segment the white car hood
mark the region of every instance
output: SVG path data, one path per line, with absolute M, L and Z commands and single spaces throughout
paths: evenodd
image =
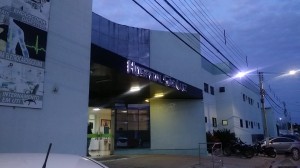
M 46 152 L 45 154 L 39 153 L 0 153 L 0 168 L 42 168 L 43 165 L 46 157 Z M 74 155 L 64 154 L 56 154 L 50 153 L 48 159 L 46 168 L 109 168 L 102 164 L 93 160 L 88 159 L 84 157 Z

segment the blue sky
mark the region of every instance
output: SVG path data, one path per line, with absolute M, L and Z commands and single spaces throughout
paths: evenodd
M 286 102 L 287 111 L 291 113 L 292 121 L 300 124 L 300 74 L 293 76 L 285 76 L 279 74 L 285 73 L 292 69 L 300 69 L 300 0 L 206 0 L 200 0 L 206 7 L 209 11 L 209 15 L 225 29 L 228 35 L 247 56 L 248 64 L 248 70 L 252 70 L 264 72 L 265 82 L 265 88 L 275 101 L 282 106 L 282 101 Z M 117 23 L 137 27 L 159 30 L 165 30 L 162 26 L 139 7 L 132 0 L 93 0 L 93 11 L 98 14 L 108 19 Z M 255 74 L 252 79 L 258 82 L 258 78 Z M 140 0 L 136 0 L 143 4 L 145 3 Z M 177 2 L 182 1 L 186 0 L 177 0 Z

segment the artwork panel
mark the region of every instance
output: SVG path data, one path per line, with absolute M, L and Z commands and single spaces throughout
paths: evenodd
M 13 19 L 10 19 L 9 24 L 8 36 L 7 43 L 6 52 L 13 54 L 14 54 L 41 61 L 45 62 L 46 50 L 47 36 L 47 32 L 31 26 L 29 25 Z
M 0 105 L 4 105 L 21 107 L 40 108 L 42 107 L 43 92 L 44 78 L 44 69 L 32 66 L 4 59 L 0 59 Z
M 47 31 L 48 29 L 48 25 L 50 10 L 50 0 L 42 0 L 38 1 L 34 0 L 12 0 L 11 6 L 12 8 L 11 13 L 11 17 L 40 29 Z

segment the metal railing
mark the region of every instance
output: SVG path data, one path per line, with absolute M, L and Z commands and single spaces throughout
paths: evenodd
M 222 143 L 220 142 L 216 142 L 212 143 L 199 143 L 199 163 L 197 164 L 201 165 L 201 156 L 211 156 L 212 167 L 214 168 L 216 164 L 221 164 L 222 168 L 223 166 L 223 152 Z

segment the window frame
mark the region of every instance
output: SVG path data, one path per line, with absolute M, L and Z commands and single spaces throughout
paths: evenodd
M 228 120 L 222 120 L 222 126 L 227 126 L 228 124 Z
M 213 95 L 214 95 L 214 87 L 212 86 L 210 86 L 210 94 Z
M 209 85 L 206 83 L 204 83 L 204 92 L 208 93 L 209 91 Z
M 213 117 L 212 118 L 212 125 L 213 127 L 217 127 L 217 118 Z

